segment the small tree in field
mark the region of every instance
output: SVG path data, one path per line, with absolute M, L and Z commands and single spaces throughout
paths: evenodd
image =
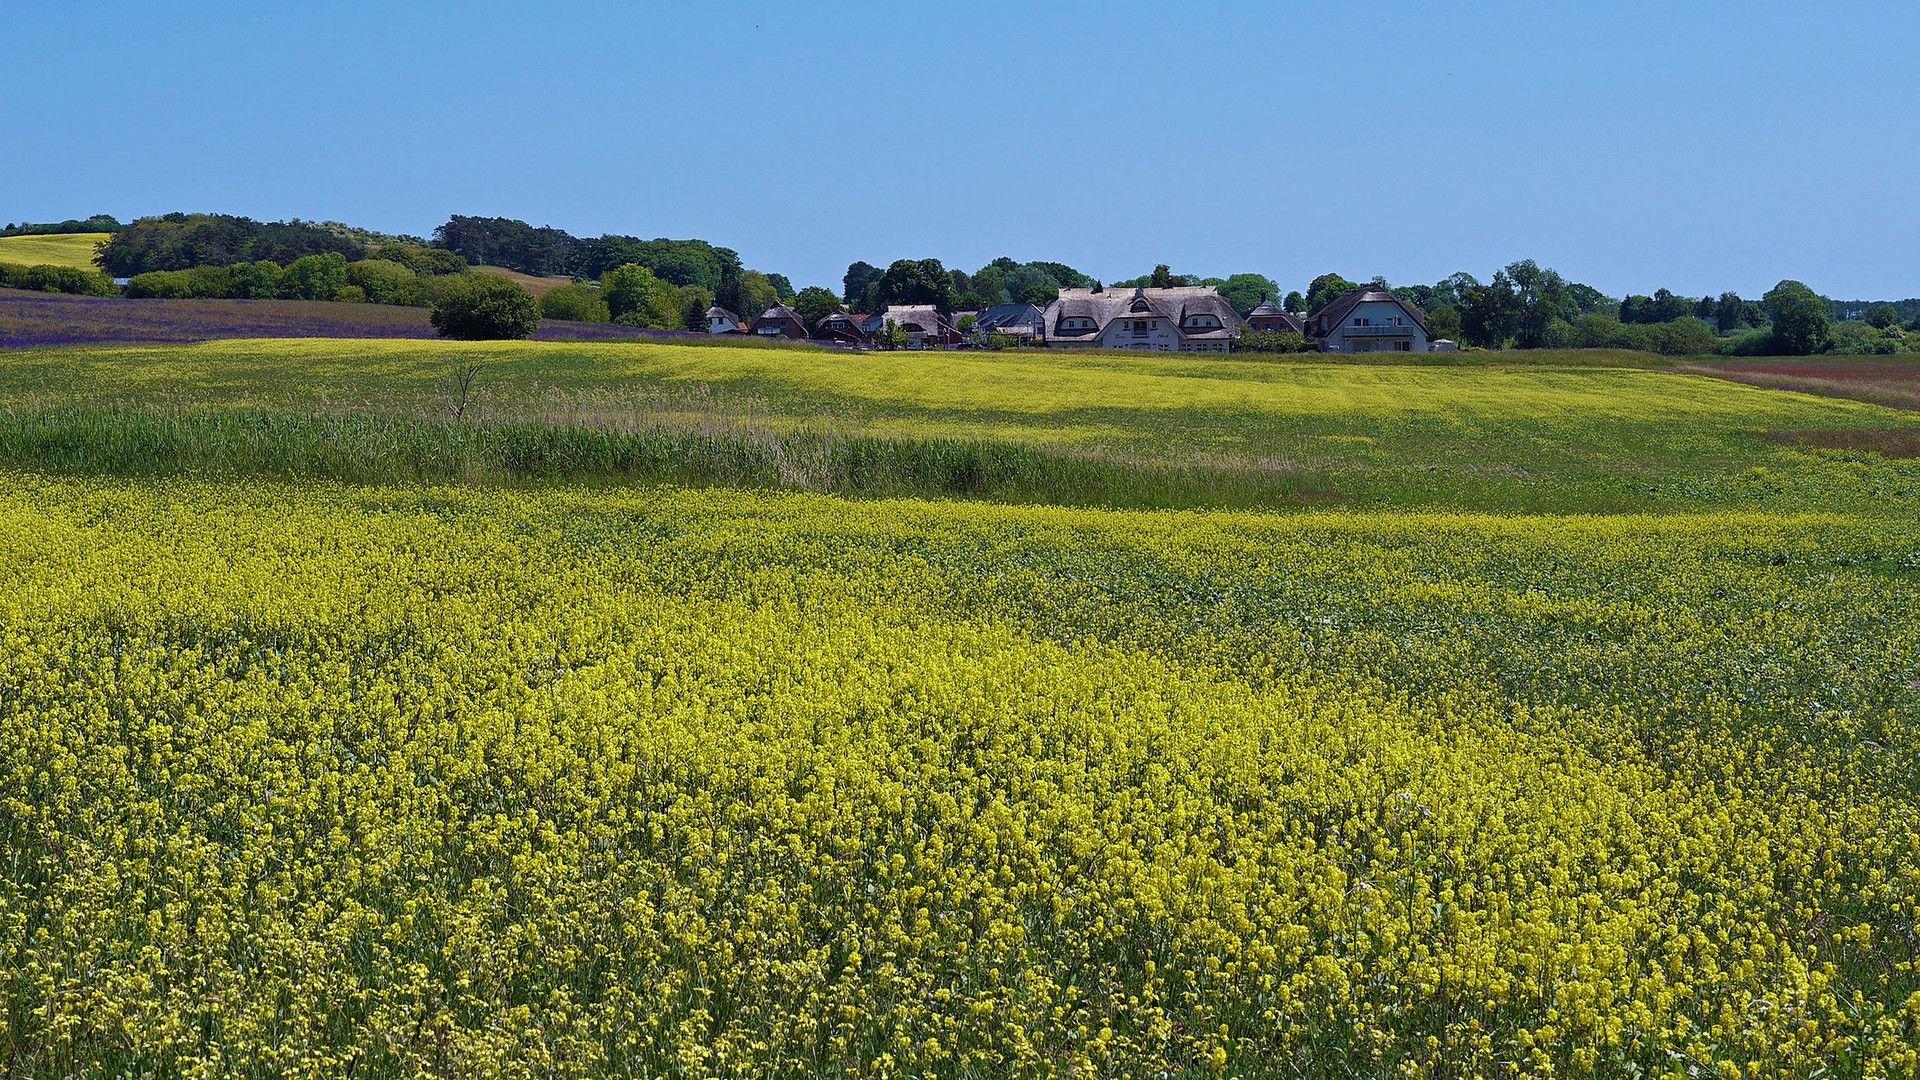
M 461 276 L 445 292 L 431 314 L 431 320 L 439 336 L 461 340 L 522 339 L 529 337 L 539 324 L 540 314 L 533 296 L 516 282 L 495 275 L 481 273 Z

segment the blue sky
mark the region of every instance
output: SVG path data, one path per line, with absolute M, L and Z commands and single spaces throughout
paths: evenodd
M 1480 275 L 1527 256 L 1608 292 L 1759 293 L 1788 276 L 1841 300 L 1920 296 L 1918 3 L 1213 3 L 716 3 L 696 4 L 352 3 L 108 3 L 9 5 L 1 38 L 0 219 L 42 221 L 107 211 L 123 218 L 178 209 L 341 221 L 424 235 L 452 213 L 511 216 L 584 234 L 697 237 L 738 250 L 749 266 L 836 288 L 849 261 L 931 257 L 971 271 L 998 255 L 1060 261 L 1110 281 L 1166 263 L 1183 273 L 1261 272 L 1294 289 L 1322 272 L 1428 283 L 1459 269 Z

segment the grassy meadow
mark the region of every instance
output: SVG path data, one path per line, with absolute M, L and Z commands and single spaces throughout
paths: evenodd
M 92 270 L 97 268 L 93 260 L 97 245 L 108 240 L 110 233 L 73 233 L 67 234 L 0 237 L 0 263 L 11 263 L 21 265 L 60 265 Z
M 962 496 L 1099 505 L 1277 507 L 1332 504 L 1536 512 L 1674 510 L 1725 507 L 1827 508 L 1835 496 L 1892 510 L 1912 507 L 1913 489 L 1900 466 L 1862 449 L 1920 430 L 1920 415 L 1858 402 L 1774 391 L 1663 370 L 1547 363 L 1389 366 L 1049 353 L 879 353 L 627 343 L 280 340 L 212 342 L 188 347 L 89 347 L 24 350 L 0 367 L 0 461 L 121 463 L 382 481 L 667 481 L 778 486 L 853 494 Z M 1856 432 L 1850 455 L 1795 445 L 1800 433 Z
M 1920 413 L 1578 355 L 1399 366 L 1045 353 L 876 353 L 643 343 L 301 340 L 0 350 L 0 883 L 0 1053 L 25 1076 L 600 1077 L 1914 1077 L 1920 1060 L 1920 484 Z

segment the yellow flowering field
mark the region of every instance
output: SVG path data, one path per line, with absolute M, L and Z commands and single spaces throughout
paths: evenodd
M 1919 906 L 1920 525 L 1908 516 L 1837 513 L 1571 517 L 1333 511 L 1285 515 L 1124 512 L 675 489 L 583 491 L 0 476 L 0 1045 L 13 1076 L 1211 1077 L 1216 1076 L 1914 1076 L 1920 1031 Z

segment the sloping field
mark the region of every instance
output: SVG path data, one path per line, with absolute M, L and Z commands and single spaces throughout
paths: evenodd
M 1913 1078 L 1920 1051 L 1920 459 L 1888 456 L 1920 432 L 1920 413 L 1631 367 L 1276 365 L 1179 357 L 840 353 L 640 342 L 506 343 L 329 339 L 0 350 L 0 1002 L 0 1047 L 18 1076 L 1179 1078 L 1577 1076 Z
M 189 347 L 52 349 L 10 354 L 0 366 L 0 398 L 41 408 L 53 401 L 190 408 L 226 415 L 238 409 L 441 423 L 456 406 L 465 426 L 411 432 L 431 446 L 471 445 L 473 434 L 519 424 L 543 432 L 639 433 L 674 429 L 741 437 L 730 445 L 779 457 L 783 439 L 803 432 L 808 450 L 832 454 L 835 439 L 944 440 L 962 445 L 1035 447 L 1120 468 L 1178 469 L 1213 477 L 1189 500 L 1155 496 L 1151 505 L 1345 503 L 1558 511 L 1693 508 L 1760 504 L 1813 508 L 1832 491 L 1830 471 L 1851 469 L 1861 497 L 1906 506 L 1911 487 L 1871 453 L 1849 461 L 1768 440 L 1782 431 L 1914 431 L 1920 416 L 1857 402 L 1782 393 L 1670 373 L 1619 368 L 1448 368 L 1235 363 L 1201 359 L 1017 354 L 858 353 L 617 343 L 458 343 L 434 341 L 230 341 Z M 515 475 L 453 455 L 435 479 Z M 787 486 L 849 490 L 796 466 Z M 551 474 L 585 478 L 618 454 L 610 449 L 593 463 Z M 527 461 L 549 469 L 567 453 L 556 443 Z M 469 370 L 474 379 L 456 404 L 450 382 Z M 993 494 L 966 485 L 928 493 Z
M 474 267 L 475 271 L 491 274 L 509 279 L 521 285 L 537 297 L 555 288 L 572 284 L 573 278 L 565 276 L 536 276 L 497 266 L 483 265 Z
M 98 269 L 93 259 L 98 244 L 107 241 L 111 233 L 77 233 L 69 234 L 0 237 L 0 262 L 24 265 L 61 265 L 89 269 Z

